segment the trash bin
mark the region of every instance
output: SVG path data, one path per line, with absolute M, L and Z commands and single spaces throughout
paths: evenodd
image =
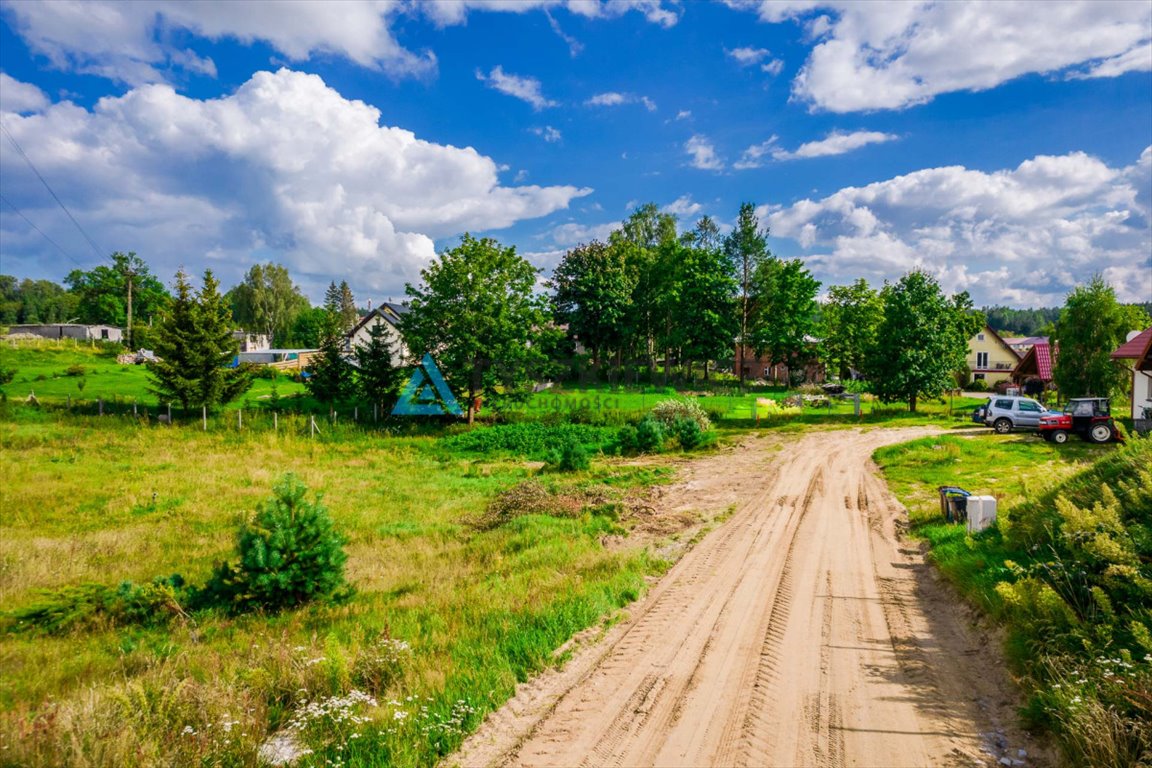
M 956 486 L 939 486 L 938 490 L 940 497 L 941 514 L 947 523 L 958 523 L 967 521 L 967 502 L 970 492 Z

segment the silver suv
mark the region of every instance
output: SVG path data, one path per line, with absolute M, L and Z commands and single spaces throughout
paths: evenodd
M 995 396 L 990 398 L 987 404 L 984 419 L 985 424 L 994 428 L 997 433 L 1005 434 L 1019 428 L 1038 429 L 1040 418 L 1048 412 L 1040 403 L 1031 398 L 1015 396 Z

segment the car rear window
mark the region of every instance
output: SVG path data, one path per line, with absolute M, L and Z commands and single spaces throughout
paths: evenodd
M 1012 410 L 1013 401 L 1009 399 L 1001 399 L 995 401 L 995 407 L 998 408 L 1008 410 Z

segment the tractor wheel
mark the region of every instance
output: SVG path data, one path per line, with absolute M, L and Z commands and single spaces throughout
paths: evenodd
M 1111 425 L 1106 423 L 1093 424 L 1089 432 L 1089 436 L 1092 442 L 1100 444 L 1105 443 L 1111 440 L 1113 436 L 1113 429 Z
M 1006 434 L 1011 432 L 1013 426 L 1011 421 L 1007 418 L 1001 417 L 994 422 L 993 427 L 998 434 Z
M 1069 438 L 1068 432 L 1064 430 L 1055 430 L 1051 433 L 1050 438 L 1051 442 L 1058 444 L 1063 444 L 1067 442 Z

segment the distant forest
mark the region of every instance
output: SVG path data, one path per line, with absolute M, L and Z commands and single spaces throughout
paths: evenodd
M 1062 308 L 1018 309 L 1000 306 L 982 308 L 988 325 L 1003 336 L 1037 336 L 1050 335 L 1051 327 L 1059 317 Z M 1136 304 L 1152 316 L 1152 302 Z

